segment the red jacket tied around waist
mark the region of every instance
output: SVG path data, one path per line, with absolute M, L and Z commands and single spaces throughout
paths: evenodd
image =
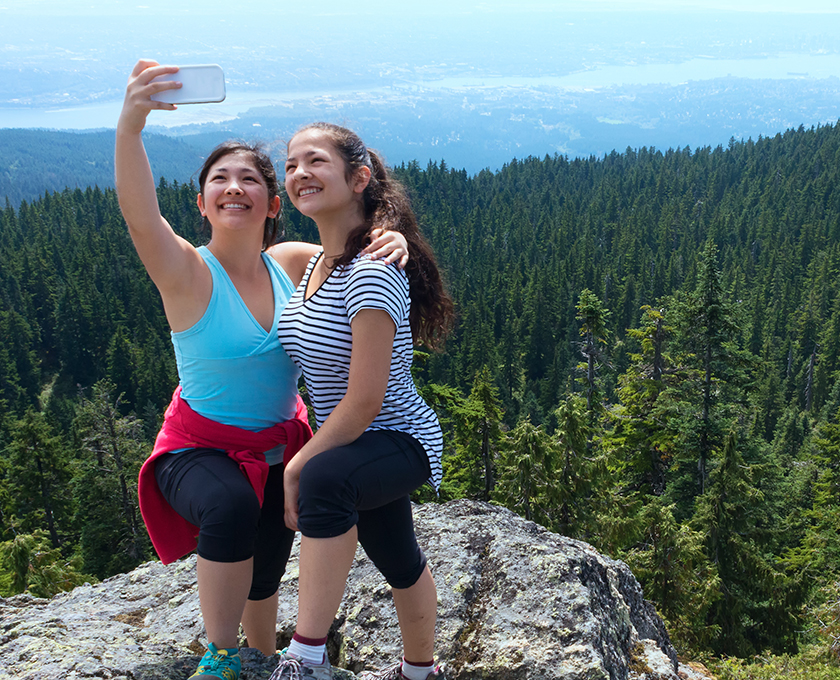
M 308 422 L 306 406 L 298 395 L 295 418 L 256 432 L 218 423 L 195 412 L 179 395 L 182 388 L 178 387 L 166 412 L 163 425 L 156 439 L 153 451 L 141 468 L 138 483 L 138 493 L 141 512 L 153 545 L 163 564 L 169 564 L 196 549 L 199 529 L 179 515 L 167 502 L 158 488 L 154 472 L 155 461 L 160 455 L 175 450 L 191 448 L 209 448 L 223 450 L 235 461 L 254 489 L 261 506 L 269 467 L 262 453 L 285 443 L 283 461 L 285 465 L 313 435 Z

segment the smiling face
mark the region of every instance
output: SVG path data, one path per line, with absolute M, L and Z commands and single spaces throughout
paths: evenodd
M 276 217 L 280 207 L 280 200 L 278 196 L 271 197 L 267 182 L 247 153 L 231 153 L 217 159 L 210 167 L 203 182 L 197 201 L 201 214 L 209 220 L 212 226 L 235 226 L 241 228 L 258 225 L 261 231 L 264 227 L 267 218 Z
M 288 146 L 288 155 L 285 167 L 285 188 L 292 203 L 300 212 L 320 223 L 337 218 L 354 226 L 358 224 L 362 206 L 362 194 L 370 178 L 370 170 L 364 167 L 350 173 L 347 165 L 327 134 L 318 129 L 307 129 L 294 136 Z

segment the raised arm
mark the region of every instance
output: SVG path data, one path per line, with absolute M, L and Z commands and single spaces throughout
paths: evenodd
M 202 295 L 204 286 L 194 286 L 197 280 L 206 277 L 209 286 L 209 275 L 194 247 L 175 233 L 160 213 L 156 192 L 156 186 L 143 143 L 141 134 L 150 110 L 175 110 L 175 105 L 151 100 L 152 94 L 181 86 L 175 81 L 150 83 L 158 75 L 177 72 L 177 67 L 160 65 L 153 61 L 141 60 L 135 66 L 129 78 L 123 108 L 117 125 L 115 153 L 115 174 L 119 203 L 131 236 L 141 260 L 162 295 L 168 319 L 175 330 L 177 326 L 189 327 L 198 317 L 191 313 L 196 304 L 200 307 Z

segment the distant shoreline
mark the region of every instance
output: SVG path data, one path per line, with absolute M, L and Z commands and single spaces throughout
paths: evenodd
M 585 91 L 632 85 L 651 85 L 676 86 L 686 82 L 727 78 L 767 79 L 780 80 L 796 78 L 817 80 L 840 76 L 840 55 L 789 54 L 762 59 L 718 59 L 696 58 L 679 64 L 633 64 L 595 68 L 560 76 L 518 77 L 501 75 L 467 76 L 444 76 L 434 79 L 411 81 L 394 81 L 380 87 L 349 87 L 334 91 L 264 92 L 229 90 L 228 99 L 223 104 L 183 107 L 175 114 L 152 112 L 150 127 L 170 128 L 205 123 L 222 123 L 236 118 L 250 109 L 266 106 L 284 105 L 320 99 L 343 98 L 355 100 L 374 95 L 398 94 L 407 91 L 420 95 L 428 91 L 459 91 L 503 89 L 516 87 L 553 90 Z M 0 105 L 0 128 L 90 130 L 115 127 L 122 104 L 121 100 L 69 106 L 58 103 L 47 107 L 36 107 Z

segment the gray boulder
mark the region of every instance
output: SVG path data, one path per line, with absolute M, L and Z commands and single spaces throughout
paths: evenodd
M 483 503 L 460 501 L 415 506 L 415 527 L 436 579 L 439 597 L 438 657 L 446 663 L 449 680 L 699 680 L 707 676 L 700 670 L 679 663 L 664 626 L 625 563 L 606 558 L 584 543 L 559 536 L 502 508 Z M 45 600 L 23 595 L 0 601 L 0 679 L 67 680 L 90 678 L 169 680 L 185 678 L 192 672 L 206 645 L 195 581 L 195 557 L 188 557 L 172 566 L 151 561 L 128 573 Z M 400 655 L 399 634 L 389 588 L 362 552 L 358 551 L 338 617 L 330 632 L 329 649 L 333 663 L 347 670 L 347 678 L 365 668 L 381 668 L 393 663 Z M 277 642 L 286 645 L 294 629 L 297 598 L 297 544 L 281 587 Z M 244 649 L 242 680 L 267 679 L 275 663 L 255 650 Z

